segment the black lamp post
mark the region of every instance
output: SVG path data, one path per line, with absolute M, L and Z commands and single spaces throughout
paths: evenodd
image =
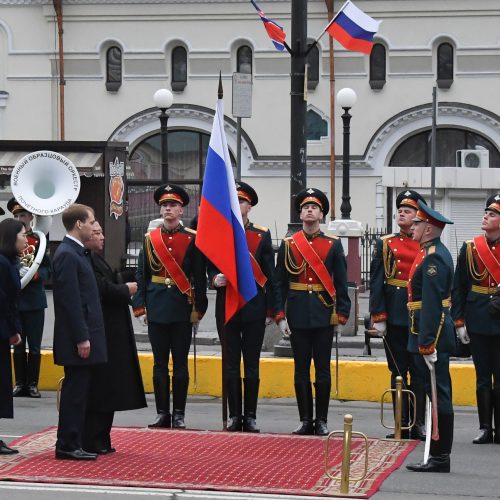
M 351 208 L 350 197 L 350 125 L 351 115 L 349 111 L 356 102 L 357 98 L 355 91 L 349 88 L 343 88 L 337 94 L 337 102 L 344 110 L 344 114 L 342 115 L 343 125 L 343 178 L 342 189 L 341 218 L 344 219 L 350 219 Z
M 167 183 L 169 178 L 168 171 L 168 120 L 169 116 L 167 110 L 172 106 L 173 100 L 173 95 L 171 91 L 167 89 L 160 89 L 155 92 L 153 98 L 156 106 L 160 109 L 161 113 L 159 117 L 160 121 L 160 146 L 161 168 L 161 179 L 162 183 Z

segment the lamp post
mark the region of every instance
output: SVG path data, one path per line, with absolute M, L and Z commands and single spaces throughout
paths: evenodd
M 341 218 L 344 219 L 350 219 L 351 208 L 350 197 L 350 125 L 351 115 L 348 111 L 356 104 L 357 96 L 354 90 L 349 88 L 342 88 L 337 94 L 337 101 L 344 111 L 342 116 L 343 124 L 343 176 L 342 191 Z
M 173 100 L 173 95 L 171 91 L 167 89 L 160 89 L 155 92 L 153 98 L 154 102 L 161 112 L 159 117 L 160 121 L 160 146 L 161 168 L 161 177 L 162 183 L 168 182 L 169 175 L 168 174 L 168 120 L 169 116 L 167 110 L 172 106 Z

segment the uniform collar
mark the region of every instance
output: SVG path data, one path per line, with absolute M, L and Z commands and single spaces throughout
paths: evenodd
M 309 234 L 304 231 L 303 232 L 307 240 L 313 240 L 319 236 L 321 235 L 321 230 L 319 230 L 312 234 Z
M 250 220 L 247 220 L 246 224 L 244 226 L 245 231 L 247 229 L 251 226 L 251 224 Z
M 177 227 L 171 230 L 167 229 L 163 224 L 161 227 L 162 232 L 167 234 L 172 235 L 182 230 L 182 225 L 179 223 Z

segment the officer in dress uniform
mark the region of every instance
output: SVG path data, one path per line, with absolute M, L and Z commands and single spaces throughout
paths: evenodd
M 148 426 L 154 428 L 163 427 L 185 428 L 184 417 L 189 380 L 188 357 L 191 342 L 192 324 L 200 321 L 207 308 L 205 258 L 195 246 L 196 231 L 185 227 L 181 223 L 183 207 L 189 203 L 189 196 L 183 188 L 172 184 L 166 184 L 159 187 L 154 194 L 154 200 L 160 207 L 163 224 L 147 233 L 144 239 L 144 244 L 139 256 L 137 274 L 138 290 L 132 300 L 134 315 L 147 325 L 154 358 L 153 378 L 157 415 L 156 421 Z M 173 394 L 173 414 L 170 413 L 170 380 L 168 368 L 170 353 L 172 354 L 173 366 L 172 390 Z
M 406 387 L 415 393 L 417 406 L 417 421 L 411 431 L 411 438 L 425 440 L 425 393 L 423 382 L 419 377 L 413 363 L 413 357 L 408 350 L 408 312 L 407 308 L 408 296 L 408 276 L 413 262 L 420 248 L 419 244 L 413 239 L 410 230 L 417 211 L 419 201 L 426 202 L 418 192 L 411 190 L 404 190 L 396 197 L 397 221 L 400 231 L 394 234 L 389 234 L 377 240 L 373 253 L 370 271 L 370 292 L 369 307 L 373 326 L 384 339 L 384 345 L 388 366 L 391 373 L 391 388 L 395 388 L 396 377 L 401 376 Z M 408 426 L 408 400 L 406 396 L 403 401 L 403 411 L 402 422 L 403 426 Z M 411 377 L 411 386 L 408 386 L 408 373 Z M 403 431 L 403 437 L 409 437 L 408 431 Z M 394 434 L 387 436 L 392 438 Z
M 251 262 L 257 287 L 257 295 L 249 302 L 224 326 L 225 316 L 225 288 L 228 280 L 214 266 L 209 264 L 208 278 L 212 286 L 217 289 L 216 310 L 217 329 L 222 342 L 226 341 L 226 385 L 228 393 L 229 413 L 228 431 L 260 432 L 256 425 L 256 413 L 259 385 L 259 363 L 266 323 L 271 322 L 279 307 L 279 298 L 275 284 L 275 266 L 270 229 L 251 223 L 248 217 L 251 208 L 258 203 L 258 196 L 254 189 L 246 183 L 240 181 L 236 186 L 249 251 L 251 255 Z M 242 414 L 242 383 L 240 371 L 241 354 L 243 355 L 244 367 L 244 410 Z
M 450 472 L 450 454 L 452 450 L 454 418 L 451 379 L 449 371 L 449 358 L 455 351 L 456 346 L 454 325 L 450 314 L 451 299 L 450 295 L 453 279 L 453 262 L 450 252 L 441 242 L 440 236 L 446 224 L 454 223 L 419 200 L 417 213 L 412 226 L 413 239 L 421 245 L 410 271 L 408 293 L 409 326 L 410 330 L 408 346 L 409 351 L 414 354 L 415 364 L 424 381 L 427 394 L 431 397 L 431 386 L 430 369 L 434 364 L 437 392 L 437 407 L 439 440 L 431 440 L 429 460 L 425 463 L 411 464 L 406 467 L 411 471 L 424 472 Z
M 26 396 L 34 398 L 41 398 L 38 387 L 41 359 L 41 345 L 43 333 L 45 312 L 47 305 L 44 283 L 50 276 L 50 259 L 46 253 L 37 271 L 31 280 L 20 293 L 19 309 L 22 326 L 22 342 L 15 346 L 13 358 L 16 383 L 13 390 L 13 397 L 19 397 Z M 7 205 L 8 210 L 12 213 L 15 219 L 19 220 L 24 224 L 28 241 L 21 258 L 22 266 L 20 270 L 21 278 L 26 274 L 38 250 L 39 244 L 39 238 L 32 230 L 33 215 L 21 206 L 15 199 L 11 198 Z M 26 341 L 28 345 L 28 355 L 26 351 Z
M 325 235 L 320 229 L 320 223 L 329 210 L 329 203 L 324 193 L 317 189 L 309 188 L 297 194 L 295 205 L 303 224 L 302 230 L 284 239 L 279 249 L 276 273 L 281 296 L 281 310 L 286 312 L 289 330 L 281 312 L 277 317 L 280 329 L 285 336 L 289 334 L 294 357 L 295 370 L 294 377 L 295 389 L 301 424 L 293 433 L 302 435 L 307 434 L 328 435 L 327 418 L 331 387 L 330 361 L 334 330 L 340 335 L 342 325 L 346 324 L 350 310 L 350 303 L 347 284 L 346 262 L 342 245 L 338 238 Z M 315 367 L 316 418 L 313 422 L 313 407 L 310 374 L 311 358 Z
M 452 295 L 452 314 L 460 341 L 465 344 L 470 342 L 472 356 L 476 372 L 476 392 L 480 429 L 479 435 L 472 442 L 476 444 L 481 444 L 494 442 L 500 445 L 500 318 L 491 313 L 490 303 L 500 284 L 500 193 L 488 198 L 481 226 L 485 233 L 463 243 L 457 263 Z M 495 433 L 493 438 L 492 423 L 494 413 Z

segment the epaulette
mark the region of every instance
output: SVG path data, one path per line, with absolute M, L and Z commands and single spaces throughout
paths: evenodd
M 285 237 L 284 240 L 285 241 L 289 241 L 293 239 L 290 235 L 289 237 Z
M 197 233 L 197 231 L 188 227 L 184 227 L 184 230 L 190 233 L 195 234 Z
M 262 226 L 255 224 L 253 224 L 253 227 L 261 231 L 266 232 L 269 230 L 267 227 Z
M 465 243 L 467 244 L 471 244 L 475 241 L 471 239 L 472 240 L 466 240 Z
M 385 235 L 384 235 L 379 238 L 382 240 L 388 239 L 395 236 L 395 234 L 393 233 Z
M 330 239 L 335 240 L 339 239 L 339 237 L 335 235 L 329 234 L 324 233 L 324 237 Z
M 436 247 L 437 246 L 433 245 L 428 248 L 427 255 L 435 253 L 436 249 Z

